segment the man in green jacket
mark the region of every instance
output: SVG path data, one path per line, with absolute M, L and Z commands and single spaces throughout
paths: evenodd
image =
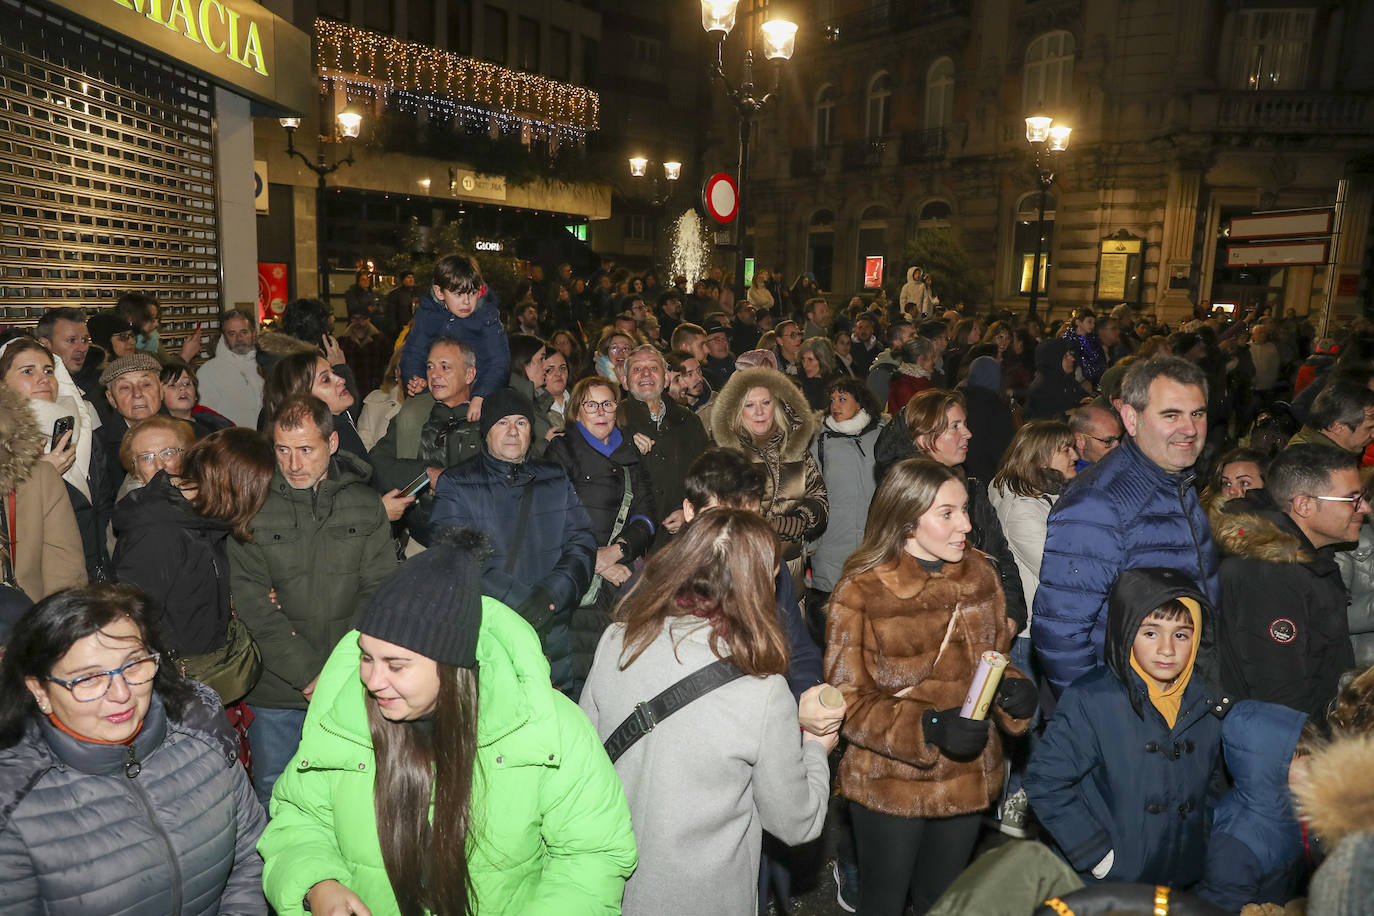
M 255 790 L 265 809 L 277 779 L 299 743 L 306 710 L 318 676 L 333 647 L 364 608 L 379 583 L 397 564 L 385 511 L 378 495 L 367 483 L 371 468 L 347 453 L 337 453 L 338 439 L 328 407 L 319 399 L 308 395 L 286 400 L 272 428 L 278 467 L 263 506 L 250 526 L 252 537 L 246 544 L 230 539 L 231 585 L 237 614 L 255 639 L 264 661 L 261 678 L 246 699 L 255 718 L 249 727 Z

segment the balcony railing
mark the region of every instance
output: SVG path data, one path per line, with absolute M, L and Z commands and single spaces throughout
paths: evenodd
M 905 131 L 901 134 L 898 153 L 900 163 L 908 164 L 941 159 L 945 156 L 947 148 L 947 128 L 940 127 L 920 130 Z
M 793 148 L 791 155 L 791 166 L 790 173 L 793 178 L 806 177 L 822 175 L 826 172 L 833 157 L 834 145 L 824 145 Z
M 885 164 L 886 152 L 891 145 L 893 137 L 879 137 L 845 141 L 842 150 L 842 168 L 846 171 L 858 171 L 878 168 Z
M 816 23 L 818 32 L 828 44 L 847 44 L 872 38 L 889 36 L 897 32 L 929 24 L 941 19 L 969 14 L 970 0 L 928 0 L 919 3 L 888 0 L 876 3 L 858 12 Z
M 1299 132 L 1368 133 L 1374 126 L 1374 104 L 1368 95 L 1312 92 L 1281 92 L 1256 91 L 1223 93 L 1196 97 L 1192 124 L 1193 129 L 1247 132 Z

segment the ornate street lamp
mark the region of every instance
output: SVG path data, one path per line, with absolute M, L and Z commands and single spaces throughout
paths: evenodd
M 324 137 L 317 145 L 317 155 L 314 161 L 294 147 L 294 136 L 301 123 L 301 119 L 297 117 L 280 118 L 279 123 L 287 132 L 287 154 L 300 160 L 317 175 L 316 205 L 318 293 L 321 301 L 328 302 L 327 265 L 325 255 L 326 223 L 325 214 L 326 177 L 342 167 L 354 163 L 353 142 L 361 133 L 362 115 L 349 106 L 336 115 L 337 137 L 345 142 L 346 156 L 329 164 L 326 160 Z
M 753 79 L 753 48 L 745 48 L 742 81 L 737 87 L 726 77 L 723 67 L 723 47 L 725 39 L 735 24 L 738 0 L 701 0 L 703 29 L 708 33 L 715 45 L 715 58 L 710 67 L 711 78 L 720 85 L 739 118 L 738 199 L 736 221 L 738 235 L 735 292 L 738 301 L 742 301 L 746 292 L 744 283 L 745 265 L 748 254 L 747 209 L 748 148 L 754 118 L 777 97 L 780 84 L 781 64 L 792 57 L 798 26 L 793 22 L 777 19 L 764 22 L 761 26 L 763 56 L 772 63 L 771 86 L 760 95 Z
M 1038 318 L 1037 310 L 1044 237 L 1044 222 L 1047 194 L 1054 181 L 1057 154 L 1067 149 L 1072 128 L 1062 125 L 1054 125 L 1052 117 L 1038 115 L 1025 118 L 1027 140 L 1031 145 L 1034 152 L 1034 168 L 1039 190 L 1038 215 L 1036 229 L 1036 246 L 1032 269 L 1028 316 L 1032 318 Z

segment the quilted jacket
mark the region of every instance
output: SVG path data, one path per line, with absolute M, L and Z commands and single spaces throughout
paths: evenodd
M 42 720 L 34 720 L 20 742 L 0 753 L 0 914 L 139 916 L 174 913 L 189 916 L 267 913 L 261 886 L 262 863 L 254 848 L 266 820 L 237 757 L 237 742 L 213 692 L 197 686 L 197 697 L 180 721 L 170 721 L 156 693 L 140 731 L 130 747 L 82 742 Z
M 1056 694 L 1096 666 L 1103 665 L 1108 596 L 1120 573 L 1130 568 L 1159 567 L 1182 571 L 1197 584 L 1214 606 L 1219 606 L 1218 558 L 1208 519 L 1200 504 L 1192 473 L 1169 474 L 1144 456 L 1129 436 L 1118 448 L 1073 480 L 1050 513 L 1040 578 L 1033 605 L 1031 637 L 1046 674 Z

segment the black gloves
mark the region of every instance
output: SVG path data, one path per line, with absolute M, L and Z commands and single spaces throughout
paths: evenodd
M 547 630 L 555 614 L 554 599 L 542 586 L 535 585 L 531 589 L 529 596 L 515 608 L 516 612 L 530 624 L 542 638 L 547 635 Z
M 996 703 L 1004 709 L 1013 719 L 1026 719 L 1033 715 L 1038 706 L 1038 690 L 1030 680 L 1023 678 L 1004 678 L 1001 682 L 996 698 Z
M 960 717 L 960 707 L 954 707 L 942 711 L 926 710 L 922 721 L 926 742 L 936 746 L 948 757 L 959 760 L 968 760 L 978 755 L 987 743 L 990 723 L 986 720 L 973 720 Z

